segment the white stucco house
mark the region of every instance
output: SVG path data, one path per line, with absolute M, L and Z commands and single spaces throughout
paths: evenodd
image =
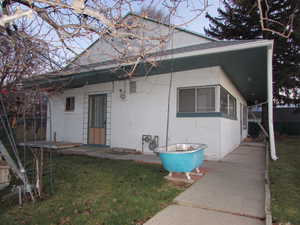
M 272 54 L 273 42 L 269 40 L 227 41 L 217 41 L 176 27 L 169 43 L 164 50 L 157 50 L 161 56 L 157 67 L 147 71 L 147 77 L 144 67 L 140 66 L 132 78 L 120 78 L 121 70 L 111 70 L 117 66 L 105 51 L 112 51 L 102 39 L 97 41 L 77 58 L 73 62 L 68 68 L 69 73 L 50 75 L 43 85 L 56 85 L 64 83 L 64 92 L 50 96 L 50 118 L 48 122 L 47 136 L 50 140 L 55 135 L 57 141 L 78 142 L 85 144 L 97 144 L 111 147 L 130 148 L 148 154 L 153 153 L 144 135 L 149 135 L 161 146 L 166 145 L 166 136 L 169 143 L 206 143 L 208 147 L 205 152 L 206 158 L 212 160 L 219 160 L 238 146 L 247 135 L 247 106 L 255 103 L 269 101 L 269 111 L 272 111 Z M 155 31 L 164 32 L 168 26 L 149 19 L 130 14 L 127 18 L 136 18 L 148 24 L 155 27 Z M 273 134 L 272 112 L 269 116 L 270 122 L 270 138 Z M 274 150 L 274 143 L 270 145 Z

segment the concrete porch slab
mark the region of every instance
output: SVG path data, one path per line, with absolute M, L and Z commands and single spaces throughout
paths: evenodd
M 80 155 L 89 156 L 93 157 L 106 159 L 121 160 L 130 160 L 142 163 L 161 164 L 161 162 L 158 156 L 154 155 L 146 154 L 129 154 L 131 153 L 125 154 L 111 154 L 106 150 L 110 149 L 105 147 L 87 146 L 81 146 L 79 147 L 73 148 L 60 150 L 59 153 L 65 155 Z

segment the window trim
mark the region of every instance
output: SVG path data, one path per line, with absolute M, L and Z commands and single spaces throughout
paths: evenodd
M 67 96 L 65 99 L 65 112 L 74 112 L 75 110 L 75 96 Z M 74 99 L 73 108 L 74 109 L 67 109 L 67 103 L 68 99 Z

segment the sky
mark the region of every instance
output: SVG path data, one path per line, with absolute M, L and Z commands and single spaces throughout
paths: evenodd
M 205 18 L 205 14 L 208 13 L 213 16 L 217 16 L 217 9 L 220 7 L 222 7 L 222 1 L 220 0 L 208 0 L 209 7 L 208 7 L 206 12 L 202 13 L 200 17 L 191 22 L 184 26 L 183 25 L 184 28 L 198 33 L 205 34 L 203 29 L 204 27 L 208 27 L 209 23 L 208 19 Z M 185 16 L 191 14 L 190 9 L 185 8 L 183 9 L 181 8 L 179 12 L 182 18 L 180 19 L 179 17 L 175 22 L 175 24 L 182 24 L 182 21 L 187 21 L 189 17 Z M 195 0 L 198 1 L 200 0 Z

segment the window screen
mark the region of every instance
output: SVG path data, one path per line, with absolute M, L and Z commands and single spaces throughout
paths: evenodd
M 215 87 L 208 87 L 206 88 L 197 88 L 197 112 L 215 112 Z
M 237 115 L 237 101 L 226 89 L 221 86 L 205 86 L 205 87 L 182 88 L 178 89 L 178 112 L 191 113 L 195 112 L 198 113 L 213 112 L 217 112 L 216 101 L 216 97 L 220 99 L 220 111 L 222 114 L 224 116 L 231 119 L 236 119 Z M 216 96 L 216 90 L 220 87 L 220 91 L 220 95 Z
M 221 87 L 220 88 L 220 112 L 221 112 L 229 118 L 232 119 L 236 119 L 237 114 L 236 101 L 236 100 L 225 88 Z
M 89 98 L 89 127 L 92 128 L 103 128 L 105 127 L 106 115 L 106 96 L 104 95 L 91 95 Z
M 75 97 L 68 97 L 66 98 L 65 111 L 74 111 L 75 109 Z
M 190 88 L 192 89 L 179 89 L 179 112 L 195 112 L 195 88 Z
M 233 96 L 229 95 L 229 118 L 234 119 L 236 118 L 236 100 Z
M 226 116 L 228 113 L 228 93 L 222 86 L 220 89 L 220 112 L 224 113 Z
M 248 109 L 246 105 L 243 105 L 243 129 L 247 129 L 248 127 Z

